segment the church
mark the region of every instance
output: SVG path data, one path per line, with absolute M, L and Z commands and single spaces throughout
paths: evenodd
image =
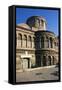
M 32 16 L 30 17 L 29 17 L 25 23 L 21 23 L 16 25 L 16 70 L 33 69 L 31 68 L 35 69 L 33 68 L 43 67 L 55 65 L 59 63 L 59 57 L 58 59 L 59 55 L 58 57 L 59 50 L 58 47 L 59 49 L 59 40 L 58 36 L 55 35 L 55 33 L 48 30 L 47 29 L 47 22 L 44 17 L 40 16 Z

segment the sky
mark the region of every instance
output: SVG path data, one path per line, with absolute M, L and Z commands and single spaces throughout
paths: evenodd
M 45 18 L 47 22 L 47 30 L 50 31 L 54 32 L 58 37 L 58 27 L 59 29 L 58 25 L 59 27 L 58 22 L 58 14 L 59 16 L 58 12 L 59 14 L 58 10 L 52 10 L 42 9 L 38 9 L 24 8 L 16 8 L 16 24 L 25 23 L 26 23 L 26 21 L 29 17 L 34 16 L 41 16 Z

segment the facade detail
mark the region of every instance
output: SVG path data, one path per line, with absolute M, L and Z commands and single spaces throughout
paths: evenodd
M 53 33 L 55 32 L 47 31 L 47 23 L 45 19 L 43 17 L 39 16 L 33 16 L 29 18 L 28 18 L 26 22 L 27 23 L 24 23 L 16 25 L 16 70 L 28 69 L 40 67 L 55 65 L 58 63 L 59 63 L 58 55 L 59 51 L 58 52 L 59 42 L 58 37 Z

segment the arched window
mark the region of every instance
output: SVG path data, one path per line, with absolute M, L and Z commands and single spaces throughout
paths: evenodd
M 24 47 L 27 47 L 27 37 L 28 36 L 24 35 Z
M 28 41 L 31 41 L 31 36 L 28 36 Z
M 22 40 L 22 35 L 20 34 L 18 34 L 18 40 Z
M 50 48 L 53 48 L 53 44 L 51 36 L 50 39 Z
M 49 40 L 47 36 L 46 39 L 46 48 L 49 48 Z
M 28 44 L 29 46 L 27 47 L 31 48 L 32 46 L 32 40 L 31 36 L 28 36 Z
M 51 65 L 51 56 L 48 56 L 48 65 Z
M 41 43 L 40 38 L 38 35 L 36 38 L 35 45 L 36 49 L 39 49 L 40 47 L 40 41 Z
M 18 37 L 18 42 L 17 42 L 19 47 L 22 47 L 22 36 L 19 32 Z
M 35 19 L 35 24 L 33 25 L 37 28 L 39 28 L 39 20 L 37 19 Z
M 24 36 L 24 40 L 27 40 L 27 36 L 25 34 Z
M 33 42 L 35 42 L 35 37 L 33 37 Z
M 46 62 L 47 64 L 46 60 L 46 56 L 43 56 L 43 66 L 45 66 L 47 65 Z
M 41 48 L 44 48 L 44 37 L 41 37 Z

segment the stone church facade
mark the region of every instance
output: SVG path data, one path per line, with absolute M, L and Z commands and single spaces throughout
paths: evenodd
M 42 17 L 40 16 L 31 16 L 33 17 L 29 17 L 26 22 L 27 23 L 23 23 L 16 25 L 16 70 L 20 70 L 34 68 L 47 66 L 56 65 L 59 61 L 59 57 L 58 59 L 59 55 L 58 57 L 59 50 L 58 47 L 59 49 L 59 41 L 58 37 L 54 34 L 54 32 L 49 31 L 48 32 L 46 28 L 47 24 L 46 20 Z

